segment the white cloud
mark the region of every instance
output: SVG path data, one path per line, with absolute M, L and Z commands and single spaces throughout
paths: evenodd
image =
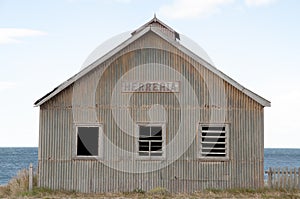
M 15 82 L 11 82 L 3 81 L 1 82 L 0 80 L 0 92 L 6 90 L 15 88 L 17 85 Z
M 234 2 L 234 0 L 174 0 L 172 4 L 168 5 L 165 5 L 159 8 L 158 14 L 166 17 L 174 19 L 185 18 L 196 18 L 202 16 L 206 16 L 212 14 L 216 12 L 220 6 L 228 4 Z
M 277 0 L 245 0 L 245 1 L 248 6 L 264 6 L 269 5 L 275 2 Z
M 21 42 L 20 38 L 25 37 L 36 36 L 45 35 L 46 33 L 41 31 L 29 29 L 11 28 L 0 28 L 0 44 L 15 43 L 19 43 Z

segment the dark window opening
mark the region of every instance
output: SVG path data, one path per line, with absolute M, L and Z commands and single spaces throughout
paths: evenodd
M 203 157 L 227 157 L 227 152 L 228 154 L 227 147 L 227 133 L 226 126 L 201 126 L 201 135 L 200 133 L 201 138 L 200 143 L 201 141 L 201 147 L 200 156 Z
M 162 156 L 163 152 L 162 150 L 163 146 L 162 129 L 162 127 L 160 126 L 139 126 L 139 134 L 138 147 L 139 151 L 138 152 L 139 156 L 148 156 L 146 157 L 155 156 Z
M 98 140 L 99 142 L 99 127 L 77 127 L 77 156 L 98 156 L 98 150 L 99 146 Z

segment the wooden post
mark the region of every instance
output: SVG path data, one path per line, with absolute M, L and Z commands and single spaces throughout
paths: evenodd
M 33 183 L 33 168 L 32 163 L 30 163 L 29 170 L 29 191 L 32 191 Z
M 289 168 L 289 188 L 292 189 L 293 189 L 293 183 L 294 185 L 293 180 L 293 169 L 291 168 Z
M 282 188 L 286 189 L 287 187 L 287 171 L 286 167 L 284 167 L 282 168 L 283 176 L 283 181 Z
M 297 170 L 295 167 L 293 170 L 293 189 L 296 189 L 297 187 Z
M 290 172 L 291 170 L 288 166 L 286 174 L 287 178 L 286 186 L 288 190 L 289 188 L 290 190 L 291 183 L 290 185 L 290 181 L 291 177 L 290 179 Z
M 279 168 L 281 167 L 277 168 L 277 180 L 278 178 L 277 183 L 277 188 L 279 189 L 281 187 L 282 175 L 280 174 L 281 168 Z
M 300 166 L 298 169 L 298 189 L 300 189 Z
M 274 184 L 277 189 L 278 187 L 278 179 L 279 181 L 278 176 L 278 168 L 275 168 L 274 179 L 275 179 Z
M 268 187 L 271 188 L 272 188 L 272 169 L 270 166 L 268 173 Z

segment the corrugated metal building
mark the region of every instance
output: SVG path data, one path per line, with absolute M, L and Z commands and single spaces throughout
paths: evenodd
M 189 192 L 211 188 L 256 188 L 264 186 L 264 107 L 270 106 L 270 102 L 247 89 L 217 69 L 203 50 L 195 43 L 155 18 L 133 32 L 122 34 L 113 38 L 96 49 L 87 60 L 80 72 L 37 101 L 35 105 L 40 107 L 39 148 L 38 162 L 39 186 L 54 189 L 74 190 L 82 192 L 112 192 L 131 191 L 135 189 L 149 190 L 156 187 L 164 187 L 173 192 Z

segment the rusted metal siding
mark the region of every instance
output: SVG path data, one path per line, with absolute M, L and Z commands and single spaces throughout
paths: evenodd
M 255 188 L 263 186 L 264 115 L 262 106 L 214 74 L 206 68 L 153 33 L 148 33 L 130 45 L 48 101 L 40 107 L 39 169 L 39 185 L 53 189 L 75 190 L 82 192 L 108 192 L 131 191 L 137 188 L 148 190 L 159 186 L 164 187 L 173 192 L 189 192 L 211 188 L 233 188 L 242 187 Z M 166 111 L 168 120 L 166 124 L 166 143 L 172 142 L 181 120 L 190 120 L 194 118 L 181 118 L 180 111 L 189 110 L 197 114 L 200 120 L 185 128 L 195 133 L 195 139 L 182 156 L 164 168 L 157 171 L 145 173 L 131 173 L 119 171 L 108 167 L 104 162 L 114 161 L 118 164 L 124 164 L 135 165 L 136 159 L 125 154 L 116 157 L 112 156 L 111 150 L 106 150 L 107 143 L 103 143 L 103 158 L 99 161 L 94 159 L 88 160 L 74 158 L 75 144 L 75 123 L 101 123 L 106 137 L 117 146 L 127 151 L 135 151 L 135 139 L 121 131 L 112 115 L 112 109 L 129 109 L 134 122 L 149 122 L 149 110 L 153 104 L 161 104 Z M 195 107 L 181 106 L 173 93 L 135 93 L 131 95 L 130 107 L 111 107 L 111 99 L 113 90 L 118 80 L 127 72 L 136 66 L 149 63 L 163 64 L 169 66 L 184 76 L 189 82 L 198 98 L 199 106 Z M 199 160 L 197 148 L 198 124 L 203 123 L 221 123 L 223 110 L 226 114 L 225 122 L 229 124 L 229 161 L 221 161 Z M 220 97 L 211 105 L 209 95 L 208 86 L 212 86 L 215 95 Z M 221 83 L 225 86 L 227 104 L 222 104 L 222 97 L 219 93 Z M 165 73 L 154 67 L 153 74 Z M 89 103 L 95 100 L 95 107 L 91 107 Z M 176 152 L 177 148 L 173 148 L 169 153 Z M 120 92 L 120 97 L 128 95 Z M 96 93 L 88 98 L 89 93 Z M 167 155 L 166 160 L 171 162 Z M 177 133 L 185 133 L 183 130 Z M 187 95 L 187 99 L 191 96 Z

